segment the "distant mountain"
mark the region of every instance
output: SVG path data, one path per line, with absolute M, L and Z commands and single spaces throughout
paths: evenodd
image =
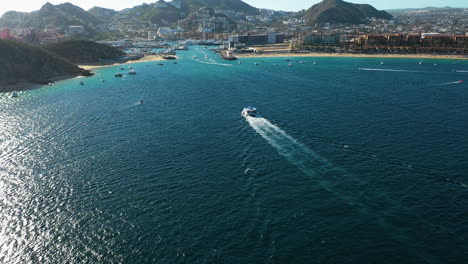
M 87 12 L 81 8 L 70 3 L 65 3 L 57 5 L 52 5 L 51 3 L 47 3 L 42 6 L 40 10 L 29 13 L 9 12 L 5 13 L 0 19 L 0 26 L 27 28 L 44 28 L 47 26 L 54 26 L 61 27 L 73 25 L 78 25 L 87 26 L 101 24 L 103 21 Z
M 96 18 L 100 19 L 101 21 L 108 22 L 108 23 L 111 22 L 118 12 L 112 9 L 103 8 L 99 7 L 94 7 L 89 10 L 88 9 L 88 13 L 92 15 Z
M 167 3 L 162 0 L 159 0 L 158 2 L 150 4 L 144 4 L 128 9 L 126 9 L 120 12 L 120 15 L 126 15 L 132 17 L 137 18 L 144 21 L 149 21 L 154 24 L 164 25 L 165 24 L 172 24 L 183 18 L 184 14 L 183 10 L 179 9 L 171 4 Z
M 169 2 L 162 0 L 158 0 L 156 3 L 144 4 L 128 9 L 123 10 L 120 14 L 129 15 L 145 21 L 150 21 L 155 24 L 160 24 L 160 25 L 176 23 L 179 20 L 186 19 L 201 8 L 210 8 L 216 10 L 233 10 L 237 12 L 242 12 L 248 15 L 254 15 L 259 14 L 259 10 L 240 0 L 176 0 Z
M 48 50 L 74 63 L 85 63 L 96 62 L 102 59 L 114 59 L 122 57 L 126 54 L 118 49 L 105 44 L 101 44 L 96 42 L 83 40 L 69 40 L 66 41 L 50 44 L 43 46 L 46 50 Z
M 19 82 L 44 83 L 51 79 L 66 75 L 78 75 L 83 71 L 79 67 L 75 65 L 55 54 L 42 48 L 11 41 L 0 40 L 0 85 L 13 85 Z
M 389 9 L 384 11 L 391 12 L 402 12 L 409 11 L 426 10 L 435 10 L 452 9 L 459 9 L 457 8 L 447 6 L 445 7 L 432 7 L 414 8 L 396 9 Z
M 242 12 L 248 15 L 254 15 L 259 14 L 259 10 L 256 8 L 240 0 L 180 0 L 183 9 L 193 12 L 202 7 L 205 7 L 222 10 L 233 10 L 237 12 Z
M 372 6 L 367 4 L 355 4 L 339 0 L 325 0 L 313 6 L 305 12 L 305 17 L 309 22 L 313 23 L 317 22 L 322 23 L 335 23 L 356 24 L 365 23 L 368 18 L 372 17 L 384 19 L 392 19 L 391 15 L 384 11 L 379 11 Z

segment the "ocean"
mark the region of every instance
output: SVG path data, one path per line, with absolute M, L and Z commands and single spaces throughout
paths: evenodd
M 344 263 L 464 263 L 468 250 L 468 136 L 468 72 L 468 61 L 424 59 L 385 59 L 382 66 L 380 58 L 291 58 L 292 67 L 284 58 L 241 59 L 242 64 L 223 61 L 215 54 L 200 47 L 191 47 L 190 51 L 180 51 L 178 64 L 167 61 L 161 66 L 151 62 L 133 64 L 136 75 L 128 75 L 117 66 L 96 70 L 97 75 L 91 78 L 66 80 L 49 87 L 20 92 L 18 98 L 9 98 L 9 94 L 0 94 L 0 263 Z M 247 106 L 257 107 L 260 117 L 246 119 L 239 113 Z M 127 76 L 115 78 L 115 72 L 122 72 Z M 191 58 L 197 54 L 200 61 Z M 205 54 L 214 61 L 204 59 Z

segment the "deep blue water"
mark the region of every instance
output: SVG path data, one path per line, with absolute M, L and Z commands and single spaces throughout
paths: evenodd
M 466 261 L 468 249 L 468 139 L 468 74 L 452 70 L 468 70 L 468 61 L 424 59 L 421 66 L 416 59 L 386 59 L 383 66 L 377 58 L 301 58 L 290 67 L 284 58 L 246 59 L 228 66 L 213 53 L 207 52 L 219 65 L 204 59 L 204 50 L 195 47 L 188 52 L 179 52 L 181 59 L 177 65 L 168 62 L 159 67 L 155 62 L 133 64 L 138 75 L 114 78 L 120 67 L 100 69 L 95 77 L 84 79 L 86 85 L 80 86 L 77 79 L 63 81 L 53 86 L 22 92 L 19 98 L 12 99 L 0 94 L 0 263 L 462 263 Z M 256 106 L 263 118 L 245 120 L 240 114 L 242 108 L 250 105 Z M 190 59 L 198 53 L 203 63 Z

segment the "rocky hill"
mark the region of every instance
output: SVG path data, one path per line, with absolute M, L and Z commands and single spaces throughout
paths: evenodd
M 305 18 L 311 23 L 334 23 L 355 24 L 366 23 L 368 18 L 374 17 L 384 19 L 392 19 L 391 15 L 384 11 L 379 11 L 372 6 L 367 4 L 355 4 L 339 0 L 325 0 L 309 8 L 305 14 Z
M 12 28 L 44 28 L 47 26 L 61 27 L 73 25 L 81 25 L 87 27 L 90 25 L 94 25 L 101 24 L 103 21 L 89 13 L 81 8 L 70 3 L 66 3 L 55 5 L 47 3 L 42 6 L 40 10 L 29 13 L 23 13 L 11 11 L 4 14 L 0 19 L 0 26 L 4 26 Z
M 52 79 L 62 76 L 79 75 L 82 71 L 82 69 L 63 58 L 43 48 L 31 46 L 12 41 L 0 40 L 0 86 L 14 85 L 20 82 L 40 83 L 44 83 Z
M 81 40 L 71 40 L 50 44 L 43 46 L 45 49 L 66 59 L 73 63 L 85 63 L 96 62 L 102 59 L 113 59 L 122 57 L 126 54 L 119 49 L 106 45 L 91 41 Z
M 118 12 L 114 10 L 105 8 L 98 7 L 94 7 L 89 10 L 88 9 L 88 13 L 99 19 L 104 22 L 106 22 L 108 23 L 112 21 L 115 16 Z

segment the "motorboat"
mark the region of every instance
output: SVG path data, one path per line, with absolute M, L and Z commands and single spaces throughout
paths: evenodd
M 123 77 L 123 74 L 121 73 L 115 73 L 114 76 L 117 77 Z
M 165 65 L 163 63 L 159 62 L 158 61 L 157 65 L 161 66 Z
M 244 108 L 242 112 L 242 115 L 247 118 L 248 117 L 256 117 L 258 116 L 257 109 L 254 107 L 249 106 L 249 107 Z
M 168 60 L 174 60 L 178 59 L 174 56 L 170 55 L 167 55 L 163 56 L 163 59 Z
M 86 84 L 82 81 L 80 81 L 79 83 L 80 85 L 84 85 Z
M 136 75 L 136 71 L 135 70 L 131 70 L 127 73 L 130 75 Z
M 19 97 L 18 93 L 15 91 L 13 91 L 10 97 L 13 98 L 15 98 Z

